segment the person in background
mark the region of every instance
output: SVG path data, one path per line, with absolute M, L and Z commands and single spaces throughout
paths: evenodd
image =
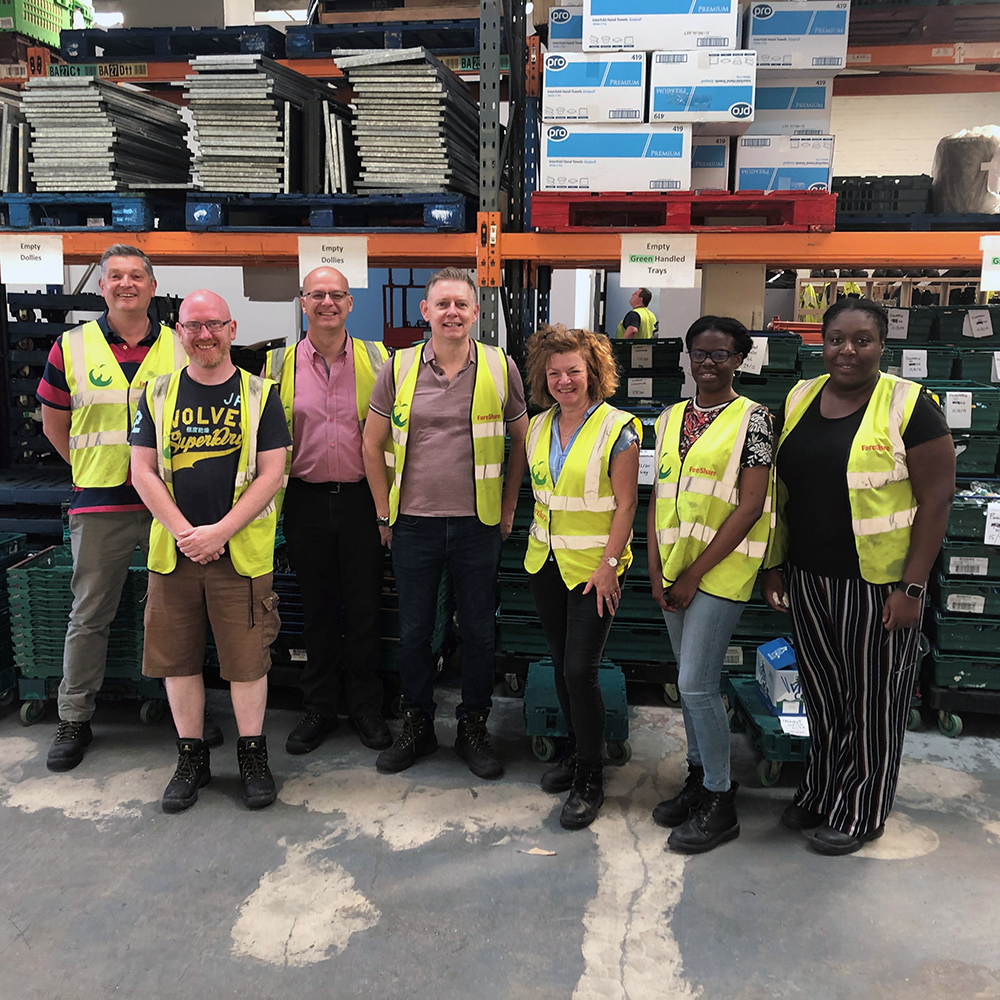
M 384 556 L 372 496 L 367 484 L 362 454 L 362 434 L 375 378 L 389 355 L 382 344 L 351 338 L 345 326 L 354 303 L 346 277 L 333 267 L 319 267 L 305 275 L 301 296 L 302 310 L 308 322 L 307 336 L 295 344 L 269 352 L 263 375 L 277 381 L 293 448 L 286 462 L 287 488 L 276 497 L 279 514 L 284 503 L 283 529 L 290 562 L 301 590 L 305 617 L 303 639 L 308 659 L 300 678 L 305 714 L 285 740 L 290 755 L 314 751 L 337 726 L 342 681 L 349 718 L 365 747 L 381 750 L 392 744 L 390 731 L 381 713 L 383 694 L 378 672 L 380 649 L 379 613 L 382 591 Z M 344 609 L 343 635 L 339 610 Z
M 908 710 L 918 662 L 919 632 L 927 577 L 942 543 L 954 490 L 955 450 L 945 416 L 919 384 L 879 372 L 888 326 L 887 312 L 871 300 L 845 297 L 826 310 L 823 317 L 823 355 L 828 374 L 797 384 L 787 396 L 776 457 L 778 521 L 761 586 L 770 607 L 791 613 L 800 680 L 811 736 L 805 775 L 781 821 L 793 830 L 815 829 L 812 848 L 827 855 L 849 854 L 882 835 L 894 798 Z
M 735 799 L 738 784 L 730 779 L 729 723 L 721 692 L 722 669 L 728 642 L 753 588 L 765 553 L 772 521 L 772 423 L 767 408 L 737 393 L 733 386 L 734 373 L 752 349 L 752 339 L 743 324 L 730 317 L 703 316 L 685 334 L 697 395 L 666 408 L 656 420 L 656 480 L 647 515 L 648 565 L 654 598 L 661 608 L 678 666 L 678 685 L 687 739 L 688 778 L 678 795 L 655 806 L 652 818 L 661 826 L 675 827 L 667 840 L 669 848 L 688 853 L 702 853 L 740 835 Z
M 541 788 L 550 793 L 570 792 L 560 814 L 560 824 L 567 829 L 581 829 L 594 821 L 603 802 L 602 750 L 605 730 L 605 708 L 599 682 L 599 670 L 604 647 L 621 595 L 621 583 L 632 560 L 630 544 L 636 507 L 641 425 L 637 418 L 604 402 L 619 382 L 608 338 L 558 325 L 541 329 L 528 340 L 526 372 L 532 402 L 547 408 L 529 421 L 526 450 L 535 502 L 525 562 L 536 607 L 554 665 L 556 690 L 569 735 L 567 751 L 561 761 L 541 775 Z
M 616 333 L 616 339 L 653 339 L 658 332 L 659 327 L 657 319 L 649 307 L 653 293 L 648 288 L 640 288 L 633 293 L 629 300 L 630 310 L 619 324 Z
M 205 689 L 203 675 L 207 625 L 211 625 L 223 678 L 229 682 L 238 731 L 237 756 L 245 805 L 252 809 L 268 806 L 277 798 L 262 728 L 266 703 L 270 648 L 281 626 L 271 580 L 277 515 L 273 499 L 283 480 L 286 450 L 291 443 L 275 384 L 234 367 L 229 353 L 237 328 L 225 301 L 210 291 L 195 291 L 181 303 L 177 330 L 190 361 L 188 367 L 150 382 L 140 403 L 132 434 L 132 474 L 137 491 L 154 517 L 149 539 L 149 584 L 144 626 L 143 674 L 163 678 L 177 734 L 178 766 L 162 796 L 162 809 L 171 813 L 189 809 L 211 777 L 209 755 L 203 732 Z
M 160 324 L 150 307 L 157 286 L 149 257 L 133 246 L 118 244 L 109 247 L 101 257 L 99 287 L 108 309 L 101 317 L 63 333 L 51 348 L 37 394 L 41 406 L 43 431 L 57 452 L 71 466 L 74 490 L 69 510 L 73 603 L 65 642 L 63 674 L 58 693 L 59 727 L 46 759 L 49 771 L 69 771 L 79 765 L 93 737 L 91 722 L 104 677 L 110 628 L 117 611 L 135 548 L 147 551 L 151 519 L 130 478 L 128 436 L 139 397 L 148 381 L 186 365 L 187 357 L 173 330 Z M 212 740 L 221 744 L 222 732 L 212 723 Z
M 494 682 L 495 590 L 502 539 L 509 535 L 525 467 L 524 442 L 527 420 L 520 374 L 501 349 L 471 339 L 470 332 L 479 315 L 477 288 L 466 271 L 447 267 L 430 276 L 420 308 L 432 334 L 426 343 L 398 351 L 377 377 L 363 439 L 365 465 L 384 544 L 390 545 L 397 586 L 400 639 L 398 657 L 404 711 L 403 730 L 393 745 L 379 755 L 376 768 L 383 773 L 400 772 L 435 749 L 432 641 L 440 579 L 447 564 L 454 583 L 459 627 L 462 692 L 455 749 L 476 776 L 491 779 L 502 777 L 503 766 L 491 744 L 487 726 Z M 384 448 L 391 438 L 393 471 L 391 487 L 384 476 Z M 504 428 L 511 439 L 504 485 Z

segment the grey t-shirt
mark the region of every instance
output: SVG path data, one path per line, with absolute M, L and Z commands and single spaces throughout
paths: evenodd
M 473 450 L 470 419 L 476 372 L 476 348 L 471 340 L 469 362 L 449 381 L 435 362 L 432 342 L 428 341 L 423 348 L 411 407 L 399 513 L 412 516 L 459 517 L 476 516 Z M 386 418 L 390 417 L 396 394 L 392 363 L 386 363 L 379 372 L 370 398 L 370 409 Z M 508 357 L 509 389 L 503 418 L 508 424 L 526 413 L 523 384 L 517 368 Z

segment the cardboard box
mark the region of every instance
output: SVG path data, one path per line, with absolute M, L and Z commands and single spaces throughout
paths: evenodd
M 540 190 L 579 190 L 619 192 L 632 191 L 680 191 L 690 189 L 691 153 L 691 126 L 684 124 L 652 125 L 600 125 L 551 124 L 542 126 Z
M 712 49 L 732 50 L 740 47 L 740 0 L 607 0 L 583 0 L 583 47 L 585 51 L 616 50 L 667 50 Z
M 754 117 L 747 130 L 747 134 L 796 135 L 826 135 L 830 133 L 833 76 L 803 76 L 787 74 L 779 71 L 760 71 L 757 78 L 755 109 Z
M 646 120 L 646 57 L 644 53 L 586 53 L 561 52 L 546 54 L 543 63 L 543 122 L 624 122 L 641 123 Z
M 755 52 L 742 50 L 725 52 L 689 50 L 682 52 L 653 52 L 650 76 L 650 121 L 707 123 L 706 129 L 715 134 L 742 134 L 754 116 Z
M 770 2 L 750 3 L 747 10 L 744 34 L 746 47 L 756 50 L 758 69 L 773 68 L 829 73 L 837 73 L 845 68 L 846 62 L 850 0 L 770 0 Z
M 553 7 L 549 11 L 549 22 L 547 51 L 551 53 L 556 52 L 582 52 L 583 28 L 583 10 L 582 5 L 571 5 L 567 4 Z
M 706 136 L 694 135 L 692 139 L 692 158 L 691 185 L 693 190 L 729 190 L 730 156 L 730 140 L 728 136 Z
M 773 715 L 800 715 L 805 714 L 795 652 L 789 640 L 780 637 L 757 648 L 756 671 L 757 684 L 763 699 Z
M 832 170 L 834 136 L 773 136 L 746 135 L 737 139 L 735 190 L 791 191 L 798 190 L 829 190 Z

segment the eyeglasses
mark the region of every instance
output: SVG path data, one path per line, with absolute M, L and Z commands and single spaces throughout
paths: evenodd
M 702 349 L 692 349 L 689 353 L 690 361 L 697 363 L 703 363 L 709 356 L 716 364 L 723 364 L 731 357 L 741 352 L 719 349 L 710 351 L 706 351 Z
M 214 319 L 205 322 L 195 321 L 188 321 L 179 325 L 188 333 L 193 335 L 199 333 L 203 326 L 211 333 L 216 333 L 220 331 L 227 325 L 233 321 L 231 319 L 223 320 Z
M 313 291 L 315 292 L 305 293 L 303 297 L 308 299 L 317 304 L 322 304 L 328 296 L 334 303 L 340 303 L 346 299 L 350 294 L 349 292 L 337 291 L 330 292 L 326 291 Z

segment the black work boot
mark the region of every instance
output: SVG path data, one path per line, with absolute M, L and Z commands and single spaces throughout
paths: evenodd
M 572 786 L 568 797 L 561 812 L 559 824 L 566 829 L 580 829 L 590 825 L 594 820 L 604 800 L 603 787 L 603 766 L 601 762 L 593 763 L 585 763 L 577 760 Z
M 566 754 L 553 766 L 549 768 L 542 774 L 539 783 L 543 791 L 556 794 L 568 791 L 572 786 L 577 763 L 577 756 L 575 748 L 567 749 Z
M 733 782 L 727 792 L 716 792 L 705 789 L 701 799 L 693 814 L 687 821 L 675 828 L 668 839 L 668 848 L 685 853 L 701 853 L 706 852 L 727 841 L 738 837 L 740 828 L 735 807 L 735 797 L 739 783 Z
M 161 805 L 165 813 L 176 813 L 186 810 L 197 801 L 199 789 L 208 784 L 211 778 L 209 762 L 210 751 L 207 742 L 196 739 L 178 738 L 176 742 L 178 750 L 178 759 L 176 769 L 162 796 Z
M 330 719 L 320 715 L 311 709 L 307 709 L 301 720 L 289 734 L 286 740 L 286 752 L 292 755 L 302 755 L 312 752 L 320 746 L 327 736 L 336 730 L 338 723 L 336 718 Z
M 654 822 L 663 827 L 676 827 L 689 819 L 700 801 L 703 794 L 704 768 L 700 765 L 695 765 L 688 762 L 688 775 L 679 793 L 672 798 L 661 802 L 653 808 L 652 815 Z
M 237 754 L 245 803 L 249 809 L 261 809 L 271 804 L 276 800 L 277 794 L 274 780 L 268 765 L 266 737 L 261 735 L 249 737 L 239 737 L 237 745 Z
M 414 764 L 417 758 L 431 754 L 439 747 L 432 720 L 427 714 L 418 709 L 406 709 L 404 713 L 403 726 L 400 735 L 392 745 L 380 753 L 376 761 L 377 771 L 384 773 L 395 773 L 405 770 Z
M 82 760 L 87 746 L 92 742 L 93 737 L 90 721 L 76 722 L 61 720 L 56 735 L 47 756 L 46 765 L 49 771 L 60 772 L 69 771 L 77 766 Z
M 457 755 L 467 762 L 470 769 L 476 776 L 486 779 L 496 779 L 503 776 L 504 770 L 498 756 L 491 746 L 487 725 L 488 711 L 471 712 L 458 721 L 456 740 L 454 747 Z

